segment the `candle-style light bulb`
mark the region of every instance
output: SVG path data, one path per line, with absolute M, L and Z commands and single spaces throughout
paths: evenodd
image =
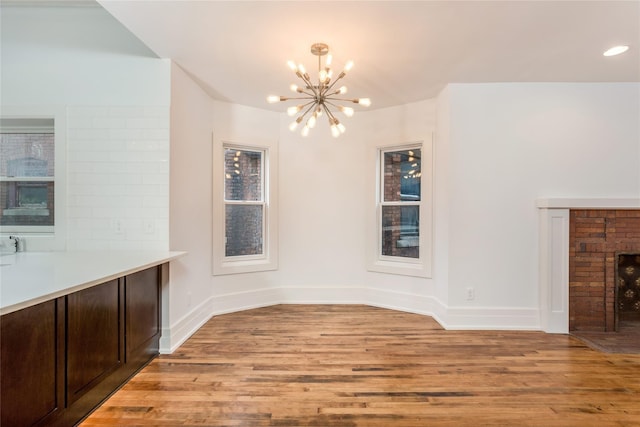
M 316 123 L 316 116 L 314 115 L 312 115 L 308 120 L 306 124 L 310 129 L 314 128 Z
M 293 132 L 297 128 L 298 124 L 302 121 L 303 117 L 301 116 L 300 116 L 293 122 L 289 125 L 289 129 Z
M 352 117 L 354 114 L 354 110 L 351 108 L 350 107 L 338 106 L 338 109 L 344 114 L 348 117 Z
M 289 116 L 293 116 L 299 112 L 301 110 L 302 106 L 300 105 L 296 106 L 292 106 L 287 108 L 287 113 Z
M 331 133 L 334 138 L 336 138 L 340 136 L 340 131 L 336 125 L 334 124 L 332 124 L 331 127 Z
M 371 105 L 371 102 L 369 98 L 359 98 L 358 100 L 357 98 L 357 103 L 360 105 L 367 107 Z

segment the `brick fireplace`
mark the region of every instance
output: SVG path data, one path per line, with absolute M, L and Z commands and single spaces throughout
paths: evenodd
M 583 332 L 614 332 L 617 326 L 616 295 L 621 293 L 624 299 L 617 303 L 627 310 L 634 306 L 640 306 L 640 299 L 634 299 L 640 291 L 640 273 L 637 269 L 637 257 L 640 253 L 640 199 L 539 199 L 535 202 L 540 212 L 539 219 L 539 259 L 540 325 L 543 331 L 554 333 Z M 633 312 L 633 319 L 640 322 L 640 313 Z M 628 311 L 623 317 L 628 318 Z
M 632 267 L 637 255 L 640 255 L 640 210 L 628 209 L 569 209 L 569 331 L 584 331 L 605 332 L 617 330 L 617 307 L 622 306 L 622 310 L 630 310 L 634 308 L 625 302 L 630 301 L 633 306 L 635 299 L 635 292 L 640 292 L 640 281 L 636 291 L 634 287 L 637 273 Z M 616 301 L 616 294 L 623 300 Z M 618 264 L 622 266 L 619 272 Z
M 620 279 L 626 276 L 618 277 L 618 261 L 625 261 L 628 257 L 618 258 L 622 254 L 640 254 L 640 210 L 598 209 L 570 210 L 569 235 L 569 331 L 583 331 L 606 332 L 616 330 L 616 289 Z M 620 299 L 626 299 L 623 292 Z

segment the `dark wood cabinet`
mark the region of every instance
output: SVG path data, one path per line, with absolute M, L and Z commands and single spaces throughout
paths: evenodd
M 48 425 L 69 426 L 76 424 L 141 368 L 158 354 L 161 330 L 160 275 L 161 267 L 157 266 L 116 279 L 49 301 L 8 314 L 0 317 L 1 376 L 0 405 L 0 426 Z
M 62 317 L 58 310 L 64 306 L 62 299 L 49 301 L 0 317 L 1 366 L 0 387 L 0 425 L 5 426 L 25 426 L 45 423 L 58 415 L 64 406 L 64 365 L 61 357 L 64 353 L 64 323 L 58 322 Z
M 120 317 L 121 313 L 121 302 L 119 284 L 119 280 L 112 281 L 77 292 L 67 296 L 67 328 L 68 332 L 67 351 L 67 397 L 69 405 L 74 402 L 123 363 L 121 348 L 122 337 Z
M 158 352 L 160 329 L 160 294 L 158 269 L 149 269 L 129 275 L 125 279 L 126 311 L 126 356 L 128 362 L 138 359 L 148 359 L 150 355 Z

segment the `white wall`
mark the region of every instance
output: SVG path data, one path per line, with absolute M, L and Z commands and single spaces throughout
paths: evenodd
M 182 294 L 173 300 L 181 305 L 176 318 L 186 315 L 192 326 L 212 314 L 277 303 L 364 303 L 433 315 L 449 328 L 539 329 L 538 292 L 538 220 L 535 199 L 545 197 L 638 197 L 640 179 L 635 161 L 639 150 L 637 85 L 565 84 L 491 84 L 483 85 L 449 85 L 437 99 L 362 113 L 345 122 L 348 132 L 334 140 L 326 127 L 318 126 L 307 139 L 288 131 L 289 117 L 262 110 L 212 101 L 214 138 L 247 143 L 253 138 L 279 138 L 280 265 L 278 271 L 211 277 L 208 202 L 205 198 L 190 211 L 202 209 L 196 217 L 185 209 L 189 225 L 174 217 L 190 238 L 179 245 L 185 249 L 198 248 L 188 272 L 186 282 L 210 283 L 210 298 L 201 311 L 188 307 Z M 433 273 L 431 279 L 366 272 L 366 260 L 375 196 L 375 150 L 379 145 L 428 139 L 434 130 L 434 188 Z M 203 112 L 198 119 L 201 136 L 171 142 L 177 159 L 189 152 L 172 173 L 172 186 L 179 174 L 196 165 L 207 169 L 206 119 Z M 186 111 L 209 109 L 204 93 L 198 88 L 199 95 L 184 100 Z M 189 188 L 188 183 L 205 179 L 205 173 L 189 171 L 191 177 L 175 188 Z M 466 300 L 467 287 L 475 288 L 475 300 Z
M 212 118 L 213 128 L 213 146 L 221 147 L 224 142 L 236 143 L 242 145 L 250 145 L 257 142 L 261 144 L 278 145 L 279 133 L 279 114 L 264 110 L 224 102 L 214 101 Z M 274 271 L 261 272 L 222 276 L 217 276 L 212 279 L 212 292 L 215 299 L 215 312 L 227 311 L 238 307 L 236 297 L 240 302 L 240 307 L 249 307 L 268 304 L 261 299 L 253 300 L 251 295 L 257 292 L 266 292 L 277 284 L 276 275 Z M 224 209 L 218 209 L 211 215 L 212 221 L 221 222 Z M 214 205 L 221 203 L 223 196 L 214 190 Z M 230 306 L 225 303 L 226 298 L 234 301 Z M 213 235 L 213 239 L 223 239 L 224 236 Z M 222 179 L 225 174 L 221 173 L 217 176 Z M 222 172 L 223 169 L 216 169 Z M 223 185 L 217 188 L 222 189 Z
M 391 144 L 398 145 L 421 141 L 433 141 L 434 163 L 422 162 L 423 177 L 429 174 L 435 179 L 439 165 L 438 160 L 438 144 L 436 138 L 436 100 L 432 99 L 409 104 L 362 113 L 364 117 L 360 130 L 364 140 L 363 153 L 366 159 L 362 173 L 365 178 L 363 189 L 365 193 L 363 219 L 367 221 L 366 235 L 362 237 L 367 247 L 363 249 L 372 257 L 374 256 L 377 236 L 377 228 L 375 215 L 376 169 L 376 158 L 378 147 Z M 437 296 L 446 294 L 445 290 L 438 291 L 446 277 L 446 271 L 441 267 L 444 253 L 441 248 L 446 242 L 442 241 L 441 223 L 435 220 L 442 215 L 439 212 L 440 206 L 434 203 L 439 196 L 439 189 L 434 187 L 433 201 L 426 201 L 425 207 L 431 210 L 431 215 L 434 219 L 431 234 L 431 274 L 429 278 L 404 276 L 371 272 L 365 272 L 364 281 L 367 288 L 367 300 L 376 305 L 422 313 L 432 314 L 440 318 L 443 313 L 443 301 Z M 428 224 L 421 224 L 422 232 L 426 233 Z
M 167 105 L 169 98 L 169 64 L 159 65 L 163 62 L 100 6 L 90 7 L 12 7 L 3 5 L 0 11 L 1 32 L 2 86 L 2 105 L 159 105 Z
M 67 106 L 67 250 L 168 250 L 169 237 L 169 112 L 167 106 Z
M 214 204 L 222 202 L 213 198 L 213 146 L 224 140 L 244 144 L 267 139 L 278 142 L 280 114 L 212 100 L 178 65 L 172 63 L 171 76 L 171 161 L 170 246 L 172 250 L 183 250 L 189 252 L 186 256 L 172 263 L 168 302 L 161 345 L 161 352 L 170 352 L 214 314 L 275 303 L 273 289 L 277 286 L 276 272 L 253 273 L 221 276 L 212 276 L 212 241 L 224 236 L 213 236 L 213 221 L 221 220 L 214 215 Z
M 57 217 L 56 234 L 64 233 L 62 244 L 49 245 L 46 237 L 26 236 L 27 250 L 60 249 L 152 249 L 167 250 L 169 241 L 168 222 L 169 196 L 169 117 L 170 63 L 155 56 L 101 7 L 2 7 L 1 11 L 1 114 L 27 116 L 53 112 L 64 121 L 64 132 L 59 133 L 55 144 L 64 146 L 65 159 L 58 158 L 58 168 L 63 170 L 61 176 L 56 175 L 56 193 L 66 192 L 65 213 Z M 57 226 L 65 222 L 66 230 L 62 231 Z
M 171 149 L 170 184 L 170 249 L 188 251 L 187 255 L 171 263 L 169 292 L 163 312 L 165 318 L 161 346 L 161 351 L 168 351 L 172 345 L 189 334 L 211 315 L 208 304 L 211 297 L 211 233 L 212 185 L 211 181 L 212 153 L 211 146 L 213 101 L 186 74 L 179 66 L 172 62 L 171 73 Z
M 638 121 L 640 114 L 638 84 L 453 84 L 441 95 L 449 105 L 449 162 L 448 166 L 449 240 L 449 323 L 454 326 L 482 327 L 498 322 L 500 314 L 515 316 L 512 326 L 536 327 L 538 300 L 538 215 L 535 203 L 536 198 L 637 198 L 640 193 L 638 158 L 640 143 Z M 466 287 L 475 288 L 476 300 L 466 301 Z
M 452 84 L 436 99 L 358 114 L 344 121 L 348 132 L 334 140 L 322 122 L 306 139 L 288 131 L 289 118 L 281 114 L 211 100 L 180 68 L 157 58 L 100 8 L 2 8 L 2 109 L 11 110 L 65 109 L 67 128 L 68 247 L 76 249 L 119 248 L 128 249 L 152 248 L 186 250 L 190 253 L 172 266 L 169 304 L 165 309 L 164 351 L 173 348 L 213 314 L 282 302 L 359 302 L 436 315 L 449 328 L 538 328 L 538 259 L 537 198 L 638 198 L 640 194 L 639 84 Z M 248 143 L 257 138 L 279 141 L 279 270 L 215 277 L 210 272 L 212 236 L 212 144 L 216 139 Z M 366 251 L 373 205 L 375 167 L 370 160 L 377 145 L 429 138 L 434 129 L 434 234 L 432 278 L 421 278 L 366 272 Z M 475 300 L 466 300 L 467 287 L 475 288 Z
M 357 113 L 353 118 L 343 120 L 347 131 L 338 138 L 332 137 L 323 116 L 307 138 L 288 130 L 288 124 L 293 120 L 283 114 L 280 129 L 280 200 L 281 258 L 279 276 L 280 284 L 285 287 L 302 289 L 306 292 L 291 293 L 290 298 L 297 301 L 332 301 L 336 302 L 353 301 L 355 289 L 364 287 L 365 256 L 363 245 L 365 230 L 363 219 L 365 214 L 365 192 L 366 170 L 362 129 L 363 116 Z

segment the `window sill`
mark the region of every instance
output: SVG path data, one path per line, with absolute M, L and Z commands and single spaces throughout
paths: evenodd
M 427 278 L 431 278 L 431 270 L 421 262 L 417 260 L 411 261 L 396 260 L 392 261 L 388 260 L 377 260 L 369 265 L 367 269 L 368 271 L 373 272 L 409 276 Z
M 213 272 L 213 276 L 237 274 L 257 272 L 278 270 L 277 263 L 269 259 L 263 259 L 261 260 L 225 260 L 218 264 L 214 264 Z

